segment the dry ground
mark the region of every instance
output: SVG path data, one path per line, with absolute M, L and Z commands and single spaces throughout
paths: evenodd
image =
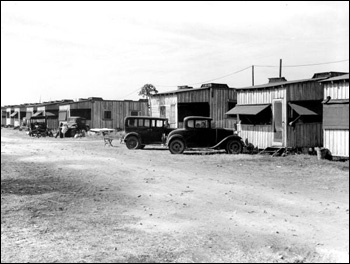
M 200 155 L 192 153 L 181 155 L 171 155 L 169 151 L 160 147 L 147 147 L 143 150 L 129 151 L 115 139 L 113 147 L 105 147 L 100 137 L 88 137 L 79 139 L 31 138 L 22 131 L 3 128 L 1 132 L 1 262 L 208 262 L 349 262 L 349 162 L 318 161 L 316 156 L 298 155 L 274 158 L 260 155 L 229 155 L 217 153 L 212 155 Z

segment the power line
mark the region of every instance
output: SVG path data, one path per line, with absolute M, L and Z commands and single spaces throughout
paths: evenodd
M 222 76 L 217 78 L 205 81 L 203 81 L 195 83 L 187 84 L 190 85 L 194 85 L 198 84 L 209 83 L 209 82 L 224 78 L 238 73 L 248 69 L 252 67 L 253 66 L 248 66 L 250 67 L 247 67 L 238 71 Z M 167 86 L 169 85 L 154 85 L 157 87 L 175 87 L 178 85 Z
M 297 65 L 284 65 L 281 67 L 298 67 L 311 66 L 322 65 L 336 63 L 348 61 L 350 60 L 348 59 L 344 60 L 330 62 L 320 63 L 311 64 Z M 256 67 L 278 67 L 280 66 L 270 65 L 253 65 Z

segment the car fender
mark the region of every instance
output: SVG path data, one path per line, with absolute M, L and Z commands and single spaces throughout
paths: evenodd
M 169 146 L 169 142 L 172 140 L 176 139 L 180 139 L 184 141 L 186 147 L 186 142 L 183 136 L 181 135 L 175 134 L 177 135 L 172 135 L 169 137 L 167 137 L 166 146 Z
M 136 136 L 140 141 L 142 144 L 141 139 L 138 133 L 134 132 L 130 132 L 126 134 L 122 139 L 122 140 L 124 143 L 126 139 L 131 136 Z
M 214 149 L 220 146 L 225 143 L 230 139 L 234 139 L 240 141 L 242 144 L 242 148 L 245 145 L 241 137 L 240 137 L 236 135 L 230 135 L 223 139 L 218 143 L 214 146 L 209 148 Z

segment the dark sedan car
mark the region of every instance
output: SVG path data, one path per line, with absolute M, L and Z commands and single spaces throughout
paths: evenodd
M 207 117 L 193 116 L 188 117 L 184 118 L 184 128 L 173 130 L 175 131 L 170 132 L 167 138 L 167 145 L 169 149 L 172 154 L 179 154 L 183 153 L 186 149 L 197 148 L 225 149 L 227 153 L 232 154 L 237 154 L 242 152 L 244 144 L 241 137 L 234 134 L 234 130 L 227 129 L 221 128 L 211 128 L 211 118 Z
M 141 149 L 145 147 L 145 145 L 152 144 L 165 144 L 166 137 L 170 131 L 173 131 L 169 127 L 167 118 L 148 117 L 142 116 L 130 116 L 125 118 L 125 135 L 121 141 L 124 141 L 128 149 Z

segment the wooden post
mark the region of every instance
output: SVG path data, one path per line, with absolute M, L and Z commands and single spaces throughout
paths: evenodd
M 252 65 L 252 86 L 254 86 L 254 65 Z
M 280 63 L 279 72 L 279 76 L 281 79 L 282 75 L 282 59 L 280 59 Z

